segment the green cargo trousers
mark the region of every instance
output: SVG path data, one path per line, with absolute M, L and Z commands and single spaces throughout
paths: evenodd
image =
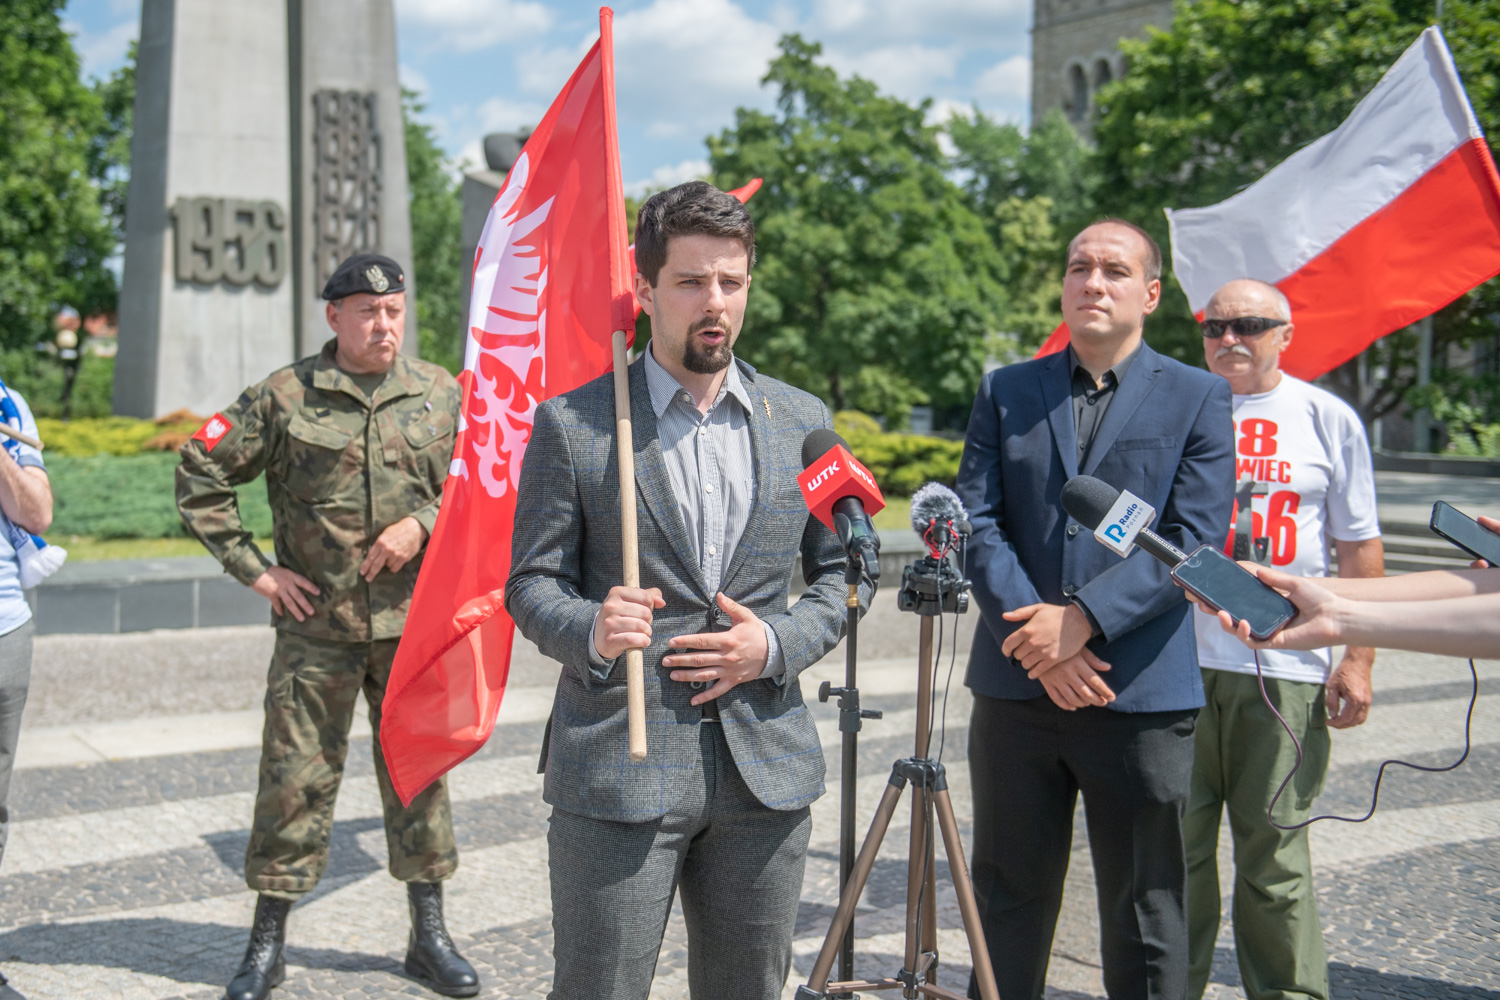
M 252 890 L 290 900 L 313 889 L 327 866 L 334 808 L 348 750 L 348 736 L 358 693 L 364 690 L 375 738 L 372 749 L 383 811 L 391 874 L 401 882 L 438 882 L 450 876 L 458 865 L 446 782 L 436 781 L 405 808 L 393 790 L 378 738 L 383 698 L 398 640 L 353 643 L 310 638 L 279 630 L 269 671 L 258 791 L 246 861 L 246 882 Z
M 1190 797 L 1183 823 L 1188 869 L 1189 999 L 1202 998 L 1211 972 L 1222 907 L 1216 855 L 1222 809 L 1228 807 L 1235 870 L 1232 915 L 1237 957 L 1243 985 L 1248 1000 L 1327 1000 L 1329 993 L 1327 959 L 1315 898 L 1307 830 L 1280 831 L 1267 822 L 1267 809 L 1277 788 L 1295 764 L 1296 755 L 1290 740 L 1262 699 L 1257 675 L 1203 669 L 1206 704 L 1199 716 Z M 1266 678 L 1266 693 L 1302 743 L 1304 762 L 1275 808 L 1276 822 L 1288 825 L 1307 819 L 1327 773 L 1330 745 L 1323 685 Z

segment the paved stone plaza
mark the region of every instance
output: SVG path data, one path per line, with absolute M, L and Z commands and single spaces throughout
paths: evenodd
M 263 678 L 272 639 L 268 628 L 241 627 L 104 636 L 46 636 L 37 641 L 33 688 L 11 801 L 16 819 L 0 879 L 0 967 L 30 1000 L 217 997 L 242 954 L 254 899 L 240 877 L 257 763 Z M 1419 776 L 1397 769 L 1388 775 L 1376 818 L 1366 825 L 1318 824 L 1313 839 L 1336 998 L 1500 999 L 1500 664 L 1482 664 L 1472 757 L 1456 774 Z M 454 812 L 463 865 L 449 885 L 449 922 L 462 951 L 479 967 L 487 997 L 544 997 L 551 974 L 544 806 L 535 765 L 555 667 L 519 643 L 510 689 L 490 744 L 452 775 Z M 285 998 L 431 996 L 401 972 L 407 929 L 404 892 L 388 875 L 366 727 L 354 742 L 334 828 L 332 865 L 320 888 L 291 913 Z M 1322 808 L 1362 814 L 1379 759 L 1392 755 L 1431 765 L 1457 757 L 1469 689 L 1466 663 L 1388 652 L 1377 661 L 1377 707 L 1364 728 L 1334 735 L 1334 763 Z M 867 723 L 861 744 L 861 828 L 867 823 L 893 759 L 911 753 L 917 617 L 897 613 L 887 588 L 861 633 L 864 704 L 885 710 L 885 719 Z M 829 762 L 830 792 L 818 803 L 789 996 L 807 974 L 836 902 L 839 743 L 834 707 L 814 704 Z M 1079 818 L 1066 900 L 1048 978 L 1055 997 L 1102 996 L 1089 857 Z M 900 966 L 907 826 L 902 809 L 858 915 L 860 974 L 890 974 Z M 971 812 L 965 758 L 969 700 L 960 680 L 973 614 L 963 619 L 944 748 L 956 808 L 967 839 Z M 680 916 L 673 916 L 652 997 L 686 998 L 685 941 Z M 953 983 L 967 979 L 968 954 L 951 889 L 940 890 L 940 945 Z M 1211 992 L 1218 1000 L 1240 995 L 1227 923 Z M 820 680 L 842 681 L 841 650 L 803 676 L 803 691 L 812 700 Z

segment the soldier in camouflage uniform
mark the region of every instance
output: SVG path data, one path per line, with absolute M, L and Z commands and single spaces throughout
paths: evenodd
M 236 578 L 270 600 L 277 638 L 269 675 L 258 793 L 246 863 L 246 883 L 260 894 L 249 949 L 226 993 L 228 1000 L 261 1000 L 285 977 L 282 944 L 291 901 L 313 889 L 327 865 L 331 825 L 357 694 L 363 689 L 376 734 L 385 688 L 453 450 L 461 390 L 449 373 L 434 365 L 400 356 L 406 307 L 402 269 L 387 257 L 363 253 L 345 260 L 322 291 L 335 337 L 316 355 L 275 372 L 207 422 L 182 449 L 176 481 L 177 505 L 188 528 Z M 442 921 L 441 884 L 458 866 L 447 789 L 439 780 L 404 808 L 393 790 L 377 738 L 372 749 L 382 798 L 391 874 L 408 885 L 413 927 L 406 970 L 444 996 L 473 996 L 479 989 L 474 969 L 455 950 Z M 272 511 L 276 563 L 271 564 L 242 525 L 233 488 L 264 472 Z

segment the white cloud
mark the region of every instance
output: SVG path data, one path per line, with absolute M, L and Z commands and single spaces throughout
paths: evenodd
M 641 197 L 649 190 L 657 190 L 671 187 L 689 181 L 706 177 L 710 171 L 710 164 L 704 159 L 691 159 L 672 165 L 664 165 L 655 169 L 649 178 L 625 184 L 625 193 L 632 197 Z
M 63 21 L 63 28 L 74 35 L 73 44 L 79 55 L 83 75 L 102 78 L 124 63 L 131 42 L 138 37 L 139 19 L 131 19 L 117 24 L 102 31 L 93 32 L 82 29 L 79 24 Z
M 522 126 L 536 126 L 547 111 L 546 106 L 536 102 L 512 100 L 504 97 L 496 97 L 483 102 L 476 110 L 465 107 L 454 108 L 451 131 L 459 139 L 455 144 L 459 151 L 455 159 L 469 169 L 487 169 L 482 145 L 484 136 L 497 132 L 515 132 Z
M 644 129 L 674 126 L 699 134 L 729 124 L 735 106 L 768 104 L 759 83 L 776 51 L 779 32 L 773 25 L 753 18 L 732 0 L 656 0 L 650 6 L 618 16 L 614 29 L 617 98 L 623 127 L 627 120 Z
M 866 46 L 917 39 L 961 39 L 966 45 L 992 47 L 1003 40 L 995 34 L 1023 28 L 1029 19 L 1031 3 L 1027 0 L 925 0 L 919 3 L 912 0 L 813 0 L 811 15 L 805 30 L 810 38 L 861 42 Z
M 552 27 L 554 16 L 545 4 L 523 0 L 396 0 L 396 12 L 401 22 L 436 31 L 445 43 L 460 51 L 467 52 L 487 48 L 498 43 L 545 33 Z
M 1024 100 L 1029 96 L 1031 79 L 1031 61 L 1028 55 L 1018 54 L 993 65 L 984 71 L 975 82 L 974 89 L 979 97 L 1004 100 Z
M 412 66 L 403 63 L 398 66 L 398 77 L 402 87 L 416 92 L 420 95 L 427 95 L 430 91 L 430 85 L 426 76 Z
M 918 101 L 931 95 L 940 81 L 948 81 L 954 77 L 960 52 L 956 47 L 940 48 L 913 43 L 887 46 L 855 52 L 845 49 L 829 49 L 826 54 L 827 60 L 841 75 L 857 74 L 873 82 L 883 91 L 910 101 Z

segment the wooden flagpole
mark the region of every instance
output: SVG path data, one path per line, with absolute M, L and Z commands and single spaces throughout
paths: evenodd
M 617 448 L 621 501 L 621 536 L 623 559 L 623 586 L 633 588 L 640 587 L 639 572 L 631 409 L 625 329 L 613 332 L 613 355 L 617 429 Z M 637 648 L 626 650 L 627 712 L 631 760 L 644 760 L 647 755 L 643 652 Z

